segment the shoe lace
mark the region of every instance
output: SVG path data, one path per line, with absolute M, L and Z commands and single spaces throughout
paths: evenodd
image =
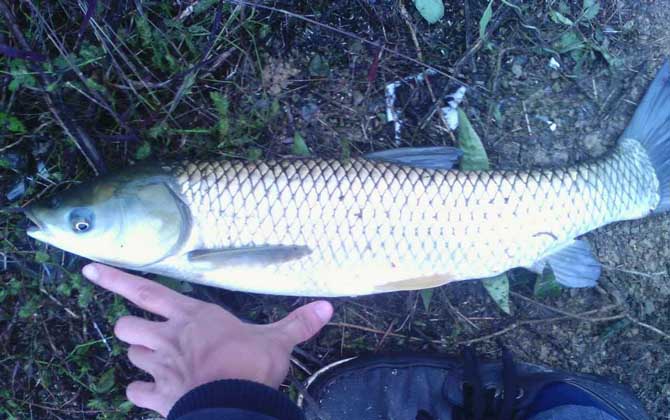
M 464 363 L 463 392 L 464 400 L 463 407 L 455 407 L 453 416 L 455 420 L 506 420 L 514 418 L 515 404 L 518 398 L 523 395 L 523 389 L 519 387 L 515 364 L 511 352 L 499 343 L 502 350 L 502 360 L 503 364 L 502 379 L 503 388 L 501 392 L 491 388 L 485 388 L 482 383 L 478 359 L 474 350 L 470 347 L 465 348 L 463 353 Z

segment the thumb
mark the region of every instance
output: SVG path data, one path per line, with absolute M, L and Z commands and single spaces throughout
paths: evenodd
M 283 341 L 292 347 L 311 338 L 315 335 L 326 325 L 333 315 L 333 307 L 328 301 L 316 301 L 303 306 L 293 311 L 283 319 L 271 325 L 281 334 Z

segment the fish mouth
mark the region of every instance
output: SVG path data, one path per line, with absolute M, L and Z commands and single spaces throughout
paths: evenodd
M 45 230 L 43 225 L 39 219 L 30 208 L 24 208 L 23 211 L 24 215 L 28 218 L 32 225 L 27 228 L 27 234 L 31 237 L 36 238 L 39 234 Z

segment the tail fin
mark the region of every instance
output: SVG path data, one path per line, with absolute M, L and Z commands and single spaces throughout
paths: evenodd
M 636 139 L 644 146 L 653 165 L 660 184 L 659 188 L 660 202 L 653 212 L 658 213 L 670 210 L 670 59 L 662 67 L 657 74 L 639 105 L 631 121 L 621 137 Z

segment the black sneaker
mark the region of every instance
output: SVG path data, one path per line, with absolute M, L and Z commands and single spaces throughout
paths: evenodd
M 438 355 L 414 354 L 375 355 L 354 358 L 334 363 L 317 372 L 307 380 L 306 396 L 300 398 L 299 403 L 305 412 L 307 419 L 336 420 L 460 420 L 555 418 L 580 418 L 574 415 L 544 416 L 539 414 L 573 410 L 602 413 L 592 419 L 639 420 L 649 419 L 641 404 L 628 388 L 594 375 L 574 374 L 525 363 L 514 363 L 510 353 L 503 348 L 503 362 L 480 362 L 472 349 L 466 349 L 462 359 Z

